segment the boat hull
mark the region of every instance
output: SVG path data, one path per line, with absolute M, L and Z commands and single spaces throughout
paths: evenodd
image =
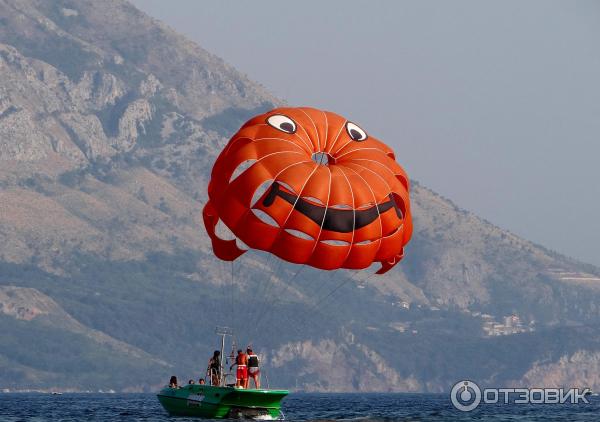
M 281 400 L 288 394 L 288 390 L 263 390 L 239 389 L 228 387 L 220 387 L 205 385 L 187 385 L 180 388 L 164 388 L 156 395 L 161 404 L 170 415 L 210 418 L 269 417 L 275 419 L 280 417 Z

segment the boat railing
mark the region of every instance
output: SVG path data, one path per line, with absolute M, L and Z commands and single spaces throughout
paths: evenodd
M 223 377 L 223 385 L 226 386 L 234 386 L 236 383 L 236 378 L 234 374 L 232 373 L 225 373 Z M 228 377 L 231 377 L 233 380 L 233 382 L 227 382 Z
M 211 385 L 215 385 L 215 383 L 213 382 L 216 378 L 217 379 L 217 383 L 216 385 L 220 385 L 220 378 L 216 372 L 211 368 L 208 368 L 207 371 L 208 384 Z
M 220 376 L 214 369 L 209 368 L 207 371 L 208 384 L 214 386 L 230 386 L 235 385 L 236 379 L 235 374 L 230 372 L 224 373 L 222 370 Z M 234 381 L 228 384 L 228 378 L 232 378 Z M 212 381 L 214 380 L 218 381 L 215 383 Z

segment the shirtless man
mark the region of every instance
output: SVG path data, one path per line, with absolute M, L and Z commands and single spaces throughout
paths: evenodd
M 236 377 L 236 387 L 247 388 L 248 378 L 247 365 L 248 359 L 247 355 L 240 349 L 237 354 L 235 364 L 231 365 L 230 370 L 232 370 L 233 366 L 237 366 Z

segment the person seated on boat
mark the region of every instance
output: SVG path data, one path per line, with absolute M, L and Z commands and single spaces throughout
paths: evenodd
M 211 384 L 216 386 L 220 384 L 221 373 L 220 352 L 221 351 L 215 350 L 213 356 L 209 360 L 208 366 L 207 373 L 211 380 Z
M 192 379 L 191 378 L 188 382 L 189 385 L 191 385 L 195 384 L 194 380 Z
M 234 364 L 230 366 L 230 370 L 232 370 L 233 366 L 237 366 L 236 377 L 236 383 L 235 387 L 240 388 L 246 388 L 248 380 L 247 363 L 248 358 L 246 354 L 240 349 L 236 352 L 238 353 Z
M 204 378 L 200 378 L 198 382 L 199 385 L 205 385 L 205 380 Z
M 248 388 L 249 380 L 251 378 L 253 379 L 254 383 L 256 389 L 260 389 L 260 378 L 259 359 L 257 355 L 253 351 L 251 347 L 248 347 L 246 352 L 248 356 L 248 377 L 246 381 L 246 388 Z
M 175 376 L 171 376 L 169 384 L 170 389 L 171 388 L 178 388 L 178 384 L 177 377 Z

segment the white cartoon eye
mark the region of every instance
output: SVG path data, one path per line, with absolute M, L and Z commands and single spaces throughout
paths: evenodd
M 267 118 L 267 122 L 269 125 L 288 134 L 292 134 L 296 132 L 296 124 L 293 120 L 288 117 L 284 115 L 273 115 Z
M 367 136 L 366 132 L 357 125 L 351 122 L 347 122 L 346 124 L 346 128 L 349 135 L 353 140 L 360 142 L 366 140 L 368 136 Z

